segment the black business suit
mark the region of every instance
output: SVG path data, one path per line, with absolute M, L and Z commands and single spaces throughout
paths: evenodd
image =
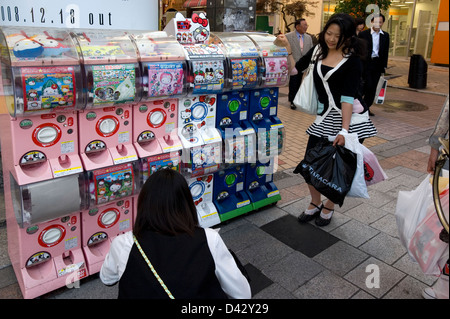
M 373 104 L 379 79 L 382 73 L 384 73 L 387 66 L 390 40 L 388 32 L 379 33 L 379 46 L 378 57 L 372 57 L 373 43 L 371 29 L 367 29 L 359 33 L 359 37 L 367 42 L 367 54 L 364 65 L 363 76 L 364 81 L 363 98 L 368 107 L 369 107 Z

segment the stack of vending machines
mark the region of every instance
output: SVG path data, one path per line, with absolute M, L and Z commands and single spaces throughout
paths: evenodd
M 188 19 L 178 14 L 164 31 L 138 31 L 76 30 L 6 27 L 0 31 L 1 68 L 0 87 L 1 101 L 7 112 L 0 115 L 0 123 L 9 255 L 24 298 L 33 298 L 98 272 L 114 238 L 132 229 L 137 210 L 137 197 L 142 186 L 151 174 L 161 169 L 175 169 L 185 176 L 196 206 L 200 227 L 209 227 L 277 202 L 281 197 L 272 180 L 276 159 L 283 149 L 284 132 L 283 125 L 277 116 L 278 87 L 287 84 L 287 51 L 272 44 L 275 37 L 267 34 L 211 33 L 204 13 Z

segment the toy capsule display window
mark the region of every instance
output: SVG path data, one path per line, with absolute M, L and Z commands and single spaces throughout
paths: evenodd
M 141 77 L 136 46 L 134 44 L 127 33 L 121 31 L 97 30 L 84 30 L 80 29 L 70 34 L 77 41 L 77 49 L 80 55 L 84 69 L 85 85 L 87 97 L 86 108 L 90 109 L 138 102 L 141 98 Z
M 8 96 L 7 109 L 12 117 L 21 117 L 44 113 L 74 111 L 85 107 L 82 76 L 76 45 L 68 32 L 64 30 L 49 28 L 2 27 L 0 34 L 0 43 L 2 70 L 2 82 L 4 89 L 4 94 Z
M 264 33 L 248 33 L 247 35 L 253 42 L 257 48 L 260 58 L 261 87 L 278 87 L 286 85 L 288 82 L 289 77 L 288 72 L 288 53 L 286 48 L 277 46 L 274 43 L 276 37 L 272 35 Z
M 182 96 L 186 94 L 186 68 L 185 55 L 182 47 L 176 40 L 174 36 L 169 36 L 165 31 L 156 31 L 154 32 L 131 32 L 130 36 L 137 48 L 139 60 L 142 68 L 142 98 L 143 100 Z
M 227 90 L 231 90 L 254 89 L 258 87 L 260 83 L 258 65 L 260 64 L 258 51 L 253 42 L 246 36 L 240 33 L 215 32 L 210 34 L 209 43 L 221 46 L 226 55 L 226 77 L 227 75 L 225 86 Z

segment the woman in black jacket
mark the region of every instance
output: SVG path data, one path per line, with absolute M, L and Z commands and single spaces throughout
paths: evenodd
M 218 232 L 212 229 L 199 227 L 197 214 L 190 190 L 184 177 L 179 173 L 171 169 L 165 169 L 153 173 L 145 183 L 138 197 L 137 215 L 133 231 L 119 236 L 114 239 L 100 271 L 100 278 L 105 285 L 112 285 L 119 282 L 119 298 L 152 298 L 156 299 L 163 298 L 191 299 L 251 298 L 251 293 L 249 283 L 238 267 L 233 257 L 225 245 Z
M 364 42 L 356 37 L 356 25 L 354 20 L 350 15 L 340 13 L 332 16 L 319 35 L 319 48 L 317 57 L 314 57 L 315 64 L 313 74 L 314 82 L 317 92 L 319 105 L 315 121 L 306 131 L 309 135 L 306 151 L 312 148 L 319 142 L 321 138 L 335 137 L 333 145 L 345 145 L 345 133 L 357 133 L 361 142 L 366 138 L 376 135 L 377 131 L 369 118 L 367 107 L 362 100 L 360 92 L 361 86 L 362 66 L 361 57 L 365 57 L 365 47 Z M 312 185 L 308 185 L 311 196 L 311 202 L 307 209 L 299 216 L 299 222 L 307 222 L 314 219 L 317 226 L 324 226 L 330 223 L 335 204 L 330 199 L 322 203 L 320 194 Z M 306 55 L 296 62 L 294 72 L 304 71 L 309 65 L 313 57 L 314 47 Z M 290 52 L 289 43 L 285 40 L 283 35 L 279 35 L 277 41 Z M 356 104 L 364 106 L 362 110 L 353 109 Z M 358 100 L 361 104 L 354 102 Z

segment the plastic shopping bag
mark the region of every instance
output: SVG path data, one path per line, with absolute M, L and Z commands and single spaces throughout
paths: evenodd
M 304 178 L 306 182 L 314 187 L 323 195 L 341 207 L 345 198 L 350 189 L 356 170 L 356 154 L 344 147 L 338 145 L 335 147 L 327 139 L 322 139 L 315 147 L 306 152 L 305 157 L 300 163 L 294 171 L 294 173 L 300 173 Z
M 380 165 L 375 154 L 366 147 L 361 144 L 362 152 L 363 150 L 364 171 L 364 175 L 365 181 L 367 186 L 372 185 L 385 180 L 388 178 L 384 171 Z
M 418 226 L 425 217 L 429 206 L 433 203 L 432 187 L 430 183 L 430 175 L 428 175 L 414 191 L 399 191 L 398 196 L 395 214 L 398 231 L 401 242 L 404 247 L 408 249 L 409 243 L 414 233 Z
M 437 215 L 434 204 L 434 201 L 428 208 L 425 217 L 418 226 L 413 235 L 409 243 L 408 250 L 409 254 L 416 260 L 424 273 L 430 275 L 440 275 L 441 271 L 439 265 L 439 261 L 444 253 L 448 250 L 448 244 L 439 239 L 439 235 L 443 227 Z M 448 188 L 444 192 L 440 194 L 441 203 L 443 211 L 447 213 L 446 219 L 448 219 L 449 200 L 448 195 Z
M 357 155 L 357 164 L 354 178 L 352 182 L 351 187 L 346 196 L 352 197 L 369 198 L 367 187 L 365 180 L 364 173 L 364 168 L 363 151 L 357 135 L 356 133 L 344 133 L 343 135 L 345 138 L 345 143 L 344 147 Z M 328 137 L 329 141 L 334 141 L 335 137 Z

